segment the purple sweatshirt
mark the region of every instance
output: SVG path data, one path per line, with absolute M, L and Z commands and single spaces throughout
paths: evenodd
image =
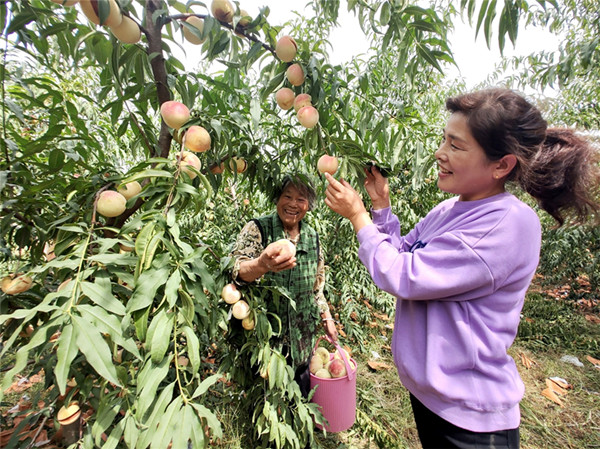
M 509 193 L 503 193 L 481 200 L 462 202 L 454 198 L 440 203 L 405 236 L 401 236 L 398 218 L 388 209 L 372 211 L 374 224 L 362 228 L 358 233 L 360 259 L 367 268 L 377 286 L 397 298 L 392 351 L 400 378 L 408 390 L 434 413 L 457 426 L 476 432 L 488 432 L 519 427 L 520 418 L 519 403 L 525 390 L 514 361 L 507 353 L 516 335 L 525 294 L 538 264 L 541 238 L 539 218 L 531 208 Z

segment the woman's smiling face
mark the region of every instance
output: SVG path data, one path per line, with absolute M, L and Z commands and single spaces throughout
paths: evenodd
M 309 202 L 307 196 L 303 194 L 292 184 L 288 184 L 280 196 L 277 202 L 277 212 L 286 230 L 293 230 L 297 228 L 298 224 L 304 217 L 309 209 Z
M 498 163 L 488 159 L 483 149 L 474 138 L 468 126 L 466 117 L 460 113 L 453 113 L 448 120 L 441 144 L 435 155 L 438 165 L 438 186 L 442 191 L 459 195 L 460 201 L 471 201 L 486 198 L 504 192 L 504 181 L 494 176 Z

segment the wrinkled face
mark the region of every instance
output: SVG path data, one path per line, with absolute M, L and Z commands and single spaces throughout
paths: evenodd
M 277 202 L 277 212 L 286 230 L 296 229 L 299 223 L 305 216 L 309 208 L 309 202 L 307 196 L 303 194 L 293 185 L 289 184 L 283 191 Z
M 467 123 L 466 117 L 460 113 L 453 113 L 447 123 L 441 145 L 435 154 L 438 165 L 438 186 L 442 191 L 459 195 L 460 201 L 471 201 L 485 198 L 495 195 L 504 191 L 504 182 L 495 178 L 494 174 L 497 164 L 488 159 L 483 149 L 472 135 Z

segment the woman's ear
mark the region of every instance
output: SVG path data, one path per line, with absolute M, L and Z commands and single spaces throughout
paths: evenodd
M 500 159 L 496 164 L 493 174 L 495 179 L 503 178 L 509 175 L 517 164 L 517 159 L 515 155 L 511 154 L 507 154 Z

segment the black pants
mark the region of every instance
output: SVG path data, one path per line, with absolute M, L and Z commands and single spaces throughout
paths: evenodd
M 520 443 L 519 432 L 519 428 L 492 432 L 475 432 L 460 428 L 443 419 L 429 410 L 411 394 L 410 397 L 419 436 L 422 445 L 424 449 L 466 448 L 475 449 L 518 449 Z
M 295 372 L 295 376 L 294 380 L 298 383 L 301 393 L 304 398 L 307 398 L 310 391 L 310 374 L 309 367 L 308 363 L 303 363 L 297 368 Z

